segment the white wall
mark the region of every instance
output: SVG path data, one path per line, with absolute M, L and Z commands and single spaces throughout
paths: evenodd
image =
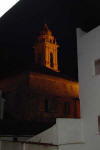
M 45 131 L 44 131 L 41 133 L 27 140 L 27 141 L 41 143 L 46 143 L 51 144 L 58 145 L 58 138 L 56 125 L 53 126 Z
M 41 145 L 33 144 L 26 144 L 25 146 L 25 150 L 58 150 L 58 147 L 57 146 L 43 145 L 39 144 Z M 23 150 L 24 150 L 24 149 L 23 148 Z
M 70 119 L 62 118 L 58 118 L 56 121 L 57 129 L 58 137 L 58 141 L 59 145 L 72 144 L 77 144 L 82 143 L 84 142 L 83 133 L 82 127 L 83 123 L 81 119 Z
M 56 120 L 56 124 L 54 126 L 47 130 L 37 135 L 32 138 L 31 138 L 27 141 L 41 143 L 45 143 L 52 144 L 60 146 L 61 145 L 76 144 L 81 144 L 81 143 L 83 144 L 84 143 L 82 125 L 83 127 L 83 123 L 81 119 L 73 119 L 61 118 L 57 118 Z
M 74 150 L 76 144 L 80 144 L 79 145 L 83 144 L 83 132 L 82 127 L 83 123 L 81 119 L 73 119 L 61 118 L 57 118 L 56 120 L 56 124 L 50 128 L 35 136 L 27 140 L 26 138 L 26 144 L 24 140 L 24 143 L 21 142 L 23 139 L 19 139 L 17 140 L 22 140 L 19 142 L 14 142 L 10 141 L 13 139 L 9 139 L 9 142 L 5 141 L 2 142 L 1 147 L 2 149 L 0 150 L 14 150 L 12 149 L 19 150 L 36 150 L 34 149 L 43 150 L 66 150 L 68 147 L 68 150 Z M 1 140 L 8 140 L 8 138 L 6 139 L 6 138 Z M 76 149 L 77 150 L 77 146 Z
M 10 142 L 4 141 L 6 142 L 1 142 L 1 149 L 0 150 L 23 150 L 23 144 L 14 142 Z
M 79 33 L 78 36 L 78 61 L 79 79 L 79 90 L 80 102 L 81 108 L 80 106 L 81 112 L 81 116 L 83 120 L 83 125 L 84 135 L 85 139 L 84 150 L 100 150 L 100 136 L 98 132 L 98 115 L 100 115 L 100 75 L 95 76 L 95 68 L 94 61 L 100 58 L 100 26 L 98 26 L 98 27 L 91 31 L 85 34 L 84 34 L 79 37 Z
M 0 140 L 3 141 L 9 141 L 9 142 L 13 141 L 14 137 L 15 136 L 6 136 L 8 137 L 4 136 L 0 136 Z M 27 137 L 23 136 L 25 137 L 17 137 L 17 140 L 21 142 L 21 141 L 25 141 L 29 139 L 30 138 L 32 137 Z
M 0 140 L 0 150 L 58 150 L 58 147 L 56 146 L 50 145 L 46 144 L 48 145 L 44 144 L 42 146 L 42 144 L 28 143 L 15 142 L 7 141 L 3 141 L 1 142 Z

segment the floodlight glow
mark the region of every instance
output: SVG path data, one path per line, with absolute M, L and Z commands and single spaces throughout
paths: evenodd
M 4 15 L 7 11 L 15 5 L 19 0 L 0 0 L 0 17 Z

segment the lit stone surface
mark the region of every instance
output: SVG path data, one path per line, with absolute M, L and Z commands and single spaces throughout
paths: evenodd
M 58 66 L 58 47 L 59 47 L 54 36 L 53 36 L 51 31 L 49 29 L 47 25 L 45 23 L 43 30 L 41 32 L 39 37 L 38 38 L 37 42 L 34 46 L 34 55 L 35 63 L 48 68 L 57 72 L 59 71 Z
M 31 73 L 24 74 L 26 73 L 20 74 L 15 76 L 1 81 L 0 88 L 6 93 L 7 105 L 9 106 L 8 109 L 9 112 L 13 117 L 21 119 L 21 118 L 26 119 L 33 119 L 44 121 L 48 121 L 51 119 L 58 117 L 67 117 L 74 118 L 74 99 L 72 98 L 77 98 L 79 97 L 78 92 L 78 83 L 73 81 L 68 80 L 63 78 L 50 75 L 43 74 L 41 73 L 31 72 Z M 70 104 L 70 113 L 68 116 L 65 112 L 64 114 L 64 104 L 65 102 L 69 102 Z M 51 108 L 51 112 L 45 112 L 45 101 L 46 99 L 50 101 Z M 79 101 L 78 99 L 76 104 L 77 108 L 77 115 L 76 117 L 80 118 Z

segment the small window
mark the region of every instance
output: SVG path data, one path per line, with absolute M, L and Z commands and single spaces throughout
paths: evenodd
M 100 59 L 99 59 L 95 61 L 95 75 L 99 75 L 100 73 Z
M 64 113 L 68 115 L 70 114 L 70 103 L 69 102 L 65 102 L 64 105 Z
M 45 112 L 49 112 L 50 110 L 50 101 L 46 99 L 45 102 Z
M 50 43 L 52 43 L 52 40 L 50 38 Z
M 53 67 L 54 67 L 53 60 L 53 55 L 54 54 L 50 53 L 50 66 Z
M 100 116 L 98 116 L 98 131 L 100 134 Z
M 48 100 L 47 98 L 45 101 L 45 112 L 53 113 L 57 113 L 56 112 L 57 101 L 56 100 L 51 98 L 51 99 Z
M 77 102 L 78 98 L 74 98 L 74 116 L 76 119 L 77 115 Z
M 53 41 L 54 45 L 55 43 L 55 38 Z

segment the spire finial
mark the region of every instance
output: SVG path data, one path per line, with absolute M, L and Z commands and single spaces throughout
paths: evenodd
M 44 34 L 48 35 L 52 35 L 52 33 L 48 27 L 49 26 L 45 23 L 43 28 L 41 32 L 41 34 L 43 34 L 44 36 Z

